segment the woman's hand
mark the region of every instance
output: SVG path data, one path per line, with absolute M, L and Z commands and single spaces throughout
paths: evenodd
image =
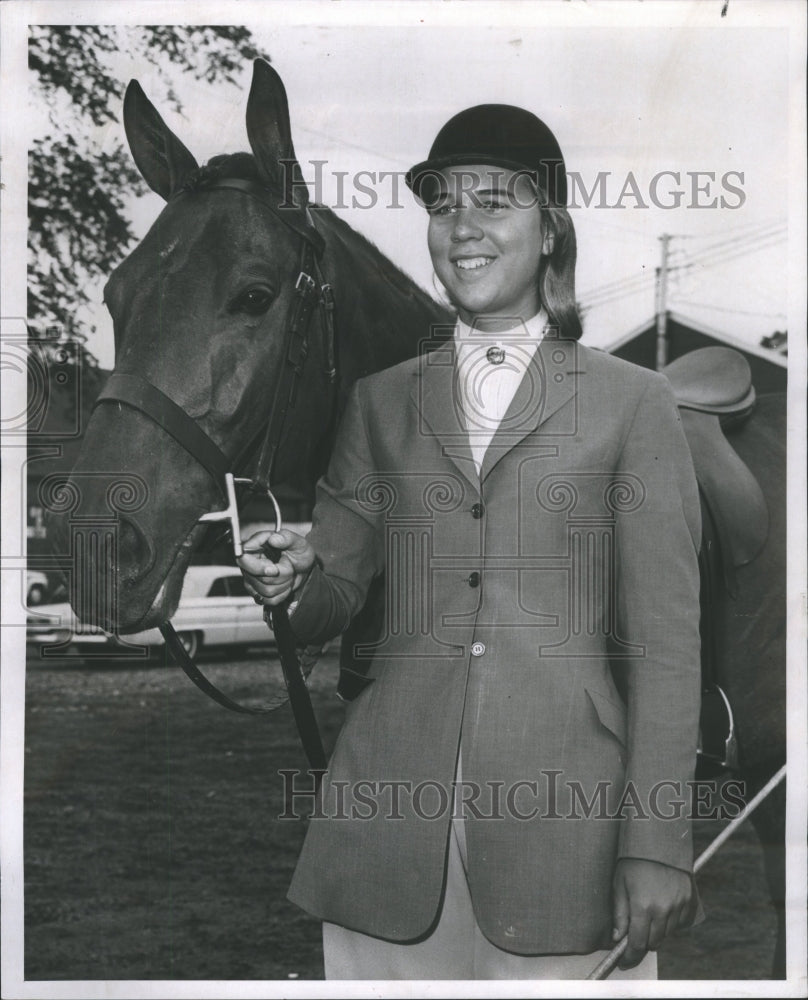
M 244 576 L 247 590 L 261 603 L 273 606 L 280 604 L 294 591 L 302 587 L 315 562 L 315 551 L 305 538 L 287 529 L 283 529 L 279 532 L 269 531 L 259 531 L 243 543 L 243 555 L 237 562 Z M 275 563 L 267 551 L 267 547 L 280 551 L 280 558 Z
M 620 962 L 620 969 L 632 968 L 642 960 L 648 950 L 657 950 L 666 936 L 674 930 L 689 923 L 692 906 L 692 878 L 687 872 L 653 861 L 622 857 L 618 862 L 614 880 L 614 924 L 613 939 L 616 943 L 627 935 L 628 944 Z

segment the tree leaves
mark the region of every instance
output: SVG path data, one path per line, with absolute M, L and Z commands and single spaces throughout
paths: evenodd
M 89 330 L 87 285 L 112 271 L 130 249 L 134 236 L 126 208 L 132 197 L 148 191 L 122 142 L 106 127 L 119 119 L 126 80 L 120 78 L 120 52 L 152 64 L 165 91 L 156 98 L 177 111 L 183 110 L 174 89 L 179 73 L 188 73 L 198 80 L 236 84 L 244 66 L 262 54 L 255 46 L 248 28 L 230 26 L 144 26 L 62 25 L 30 27 L 28 64 L 34 78 L 32 93 L 50 121 L 46 133 L 34 139 L 29 152 L 29 253 L 28 318 L 33 332 L 57 327 L 65 338 L 84 340 Z
M 111 152 L 87 151 L 81 142 L 68 135 L 63 138 L 48 137 L 34 142 L 29 153 L 29 245 L 30 261 L 28 287 L 29 320 L 60 326 L 68 337 L 78 334 L 76 311 L 89 302 L 85 289 L 88 278 L 107 274 L 120 261 L 134 237 L 125 213 L 127 197 L 133 192 L 145 193 L 146 188 L 123 148 Z

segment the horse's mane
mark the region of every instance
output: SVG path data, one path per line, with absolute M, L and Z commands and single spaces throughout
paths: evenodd
M 345 245 L 353 259 L 361 261 L 367 268 L 367 275 L 372 276 L 376 272 L 401 293 L 409 297 L 413 295 L 423 299 L 425 305 L 438 313 L 446 309 L 437 303 L 371 241 L 325 206 L 312 206 L 317 212 L 317 220 L 322 219 L 325 225 L 331 228 L 333 236 Z
M 225 178 L 252 180 L 263 183 L 258 165 L 253 155 L 245 152 L 217 155 L 185 176 L 182 189 L 190 191 L 202 190 L 215 184 Z
M 426 311 L 442 318 L 449 315 L 403 271 L 399 268 L 370 241 L 327 207 L 313 202 L 310 207 L 316 219 L 322 221 L 326 229 L 349 251 L 351 258 L 361 260 L 367 278 L 377 277 L 409 301 L 417 298 Z M 244 152 L 216 155 L 205 164 L 195 169 L 184 178 L 183 189 L 189 191 L 205 190 L 225 178 L 249 180 L 265 184 L 259 165 L 252 154 Z

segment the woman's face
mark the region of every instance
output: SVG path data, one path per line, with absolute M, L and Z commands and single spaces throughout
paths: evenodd
M 442 180 L 438 196 L 429 210 L 428 245 L 435 271 L 464 322 L 494 333 L 512 327 L 516 320 L 527 320 L 539 311 L 538 273 L 543 247 L 542 219 L 535 191 L 528 177 L 502 167 L 476 165 L 444 168 L 440 173 Z

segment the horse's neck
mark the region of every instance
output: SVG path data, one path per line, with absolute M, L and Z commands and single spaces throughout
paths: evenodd
M 341 385 L 345 388 L 357 378 L 383 369 L 418 354 L 420 347 L 425 340 L 446 335 L 453 322 L 451 315 L 433 300 L 374 246 L 328 210 L 319 210 L 318 220 L 326 237 L 326 259 L 327 279 L 332 283 L 335 297 L 335 314 Z

